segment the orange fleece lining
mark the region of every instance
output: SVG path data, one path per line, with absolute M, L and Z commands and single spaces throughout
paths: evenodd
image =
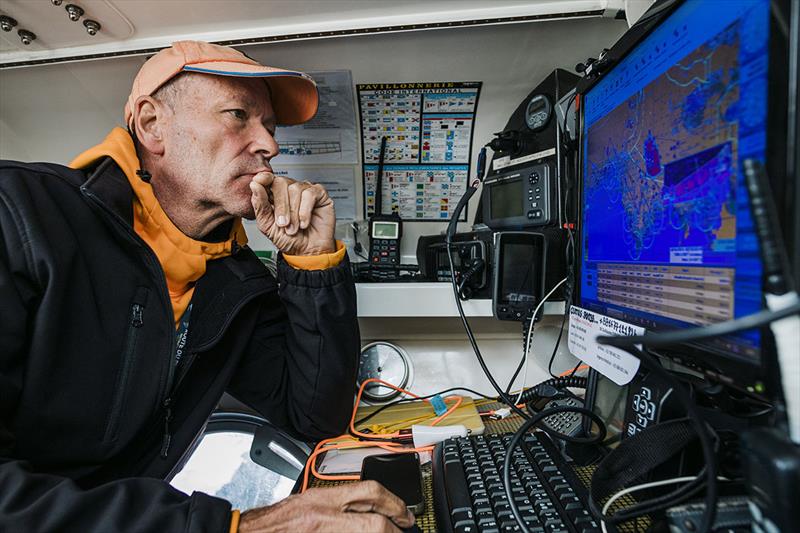
M 300 256 L 302 255 L 291 255 L 283 254 L 283 257 L 287 264 L 297 269 L 306 270 L 322 270 L 336 266 L 343 260 L 346 250 L 343 242 L 337 239 L 335 252 L 316 255 Z

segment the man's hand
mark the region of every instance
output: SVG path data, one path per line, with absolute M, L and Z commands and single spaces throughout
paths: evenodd
M 262 172 L 255 175 L 250 184 L 252 195 L 251 199 L 255 212 L 255 217 L 259 230 L 271 240 L 280 251 L 290 255 L 314 255 L 334 252 L 336 248 L 334 237 L 335 225 L 334 204 L 323 186 L 275 176 L 269 172 Z
M 255 509 L 242 513 L 239 524 L 239 533 L 260 533 L 294 531 L 335 532 L 351 531 L 369 533 L 395 533 L 414 524 L 414 517 L 407 509 L 404 502 L 375 481 L 365 481 L 349 485 L 327 488 L 313 488 L 300 495 L 294 495 L 272 506 Z

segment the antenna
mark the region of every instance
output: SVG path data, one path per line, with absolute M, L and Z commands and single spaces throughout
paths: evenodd
M 387 139 L 385 136 L 381 138 L 381 143 L 376 180 L 375 205 L 374 215 L 382 215 L 382 184 L 383 170 Z

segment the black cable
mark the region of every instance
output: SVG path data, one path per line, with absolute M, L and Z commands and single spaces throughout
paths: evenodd
M 663 333 L 647 333 L 643 335 L 631 336 L 598 336 L 596 340 L 600 343 L 625 349 L 632 348 L 639 344 L 645 345 L 649 348 L 655 348 L 701 340 L 728 335 L 746 330 L 763 326 L 780 319 L 800 313 L 800 300 L 793 304 L 775 311 L 765 310 L 736 319 L 701 327 Z
M 522 320 L 523 342 L 523 356 L 511 377 L 506 388 L 505 393 L 510 396 L 513 384 L 526 362 L 526 355 L 529 348 L 527 341 L 527 330 L 530 325 L 527 320 Z M 520 387 L 524 389 L 525 384 L 523 383 Z M 533 331 L 530 336 L 532 340 Z M 530 320 L 534 320 L 533 316 Z
M 524 533 L 529 533 L 530 531 L 522 518 L 513 494 L 510 479 L 510 468 L 512 455 L 515 448 L 525 433 L 532 427 L 540 423 L 546 417 L 563 412 L 576 412 L 587 416 L 597 423 L 602 432 L 602 436 L 601 440 L 605 438 L 605 426 L 600 416 L 585 407 L 571 406 L 561 406 L 544 410 L 524 422 L 514 434 L 505 452 L 505 457 L 503 465 L 503 482 L 505 491 L 513 514 L 520 527 Z
M 614 524 L 623 522 L 631 519 L 675 504 L 690 496 L 702 488 L 705 479 L 706 490 L 705 507 L 698 533 L 710 532 L 715 519 L 718 492 L 717 481 L 717 466 L 714 447 L 708 427 L 702 419 L 695 404 L 678 380 L 661 366 L 655 358 L 648 353 L 635 347 L 624 347 L 625 351 L 638 358 L 644 366 L 670 385 L 679 401 L 684 404 L 689 418 L 693 424 L 701 445 L 705 464 L 704 468 L 705 476 L 700 475 L 693 481 L 665 495 L 632 506 L 611 516 L 603 515 L 601 509 L 590 493 L 589 500 L 590 509 L 599 519 Z
M 554 378 L 558 378 L 560 376 L 555 375 L 552 369 L 552 365 L 557 354 L 557 353 L 563 333 L 567 315 L 566 311 L 562 317 L 561 325 L 557 339 L 554 346 L 553 351 L 549 360 L 547 368 L 550 375 Z M 567 302 L 564 303 L 568 310 Z
M 454 263 L 452 245 L 459 217 L 471 197 L 477 190 L 477 185 L 470 185 L 459 201 L 453 213 L 446 232 L 446 246 L 451 275 L 451 284 L 457 309 L 470 343 L 482 370 L 501 399 L 506 404 L 517 414 L 526 420 L 529 416 L 516 406 L 514 402 L 502 389 L 489 370 L 482 356 L 466 316 L 459 296 Z M 478 166 L 478 181 L 482 181 L 486 157 L 485 147 L 479 155 Z
M 403 398 L 383 405 L 374 412 L 354 422 L 354 426 L 361 424 L 388 408 L 403 403 L 428 399 L 438 395 L 446 394 L 447 393 L 458 390 L 462 391 L 466 391 L 489 400 L 496 400 L 496 399 L 473 390 L 465 387 L 454 387 L 445 390 L 427 395 L 414 398 Z M 379 384 L 375 386 L 383 386 Z

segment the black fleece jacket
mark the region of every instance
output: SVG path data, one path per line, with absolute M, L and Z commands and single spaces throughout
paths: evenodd
M 351 410 L 359 344 L 354 287 L 347 262 L 325 271 L 299 271 L 279 260 L 277 282 L 246 246 L 226 258 L 210 261 L 195 290 L 187 344 L 179 365 L 175 364 L 175 329 L 164 274 L 153 251 L 132 230 L 132 191 L 122 170 L 108 157 L 90 171 L 76 171 L 59 165 L 0 162 L 0 531 L 81 531 L 228 532 L 230 520 L 230 503 L 201 493 L 186 496 L 163 481 L 195 438 L 225 390 L 295 436 L 314 440 L 343 432 Z

